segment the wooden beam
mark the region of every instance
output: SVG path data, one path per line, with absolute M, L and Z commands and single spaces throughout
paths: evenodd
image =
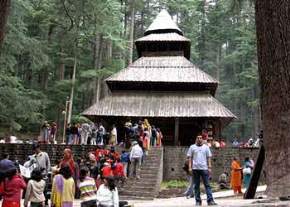
M 258 156 L 254 169 L 253 173 L 251 177 L 250 183 L 248 188 L 244 195 L 244 199 L 253 199 L 255 196 L 256 191 L 258 184 L 260 176 L 261 173 L 263 169 L 263 165 L 265 158 L 265 149 L 263 143 L 260 148 Z
M 175 128 L 174 141 L 174 145 L 177 146 L 178 145 L 179 137 L 179 118 L 175 118 Z

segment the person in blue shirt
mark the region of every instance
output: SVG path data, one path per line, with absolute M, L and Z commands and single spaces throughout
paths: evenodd
M 124 150 L 123 149 L 121 156 L 121 162 L 123 165 L 124 173 L 125 177 L 128 177 L 128 172 L 130 160 L 130 156 L 129 152 L 127 152 Z

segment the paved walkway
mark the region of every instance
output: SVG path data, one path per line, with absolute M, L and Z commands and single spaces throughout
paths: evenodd
M 155 199 L 151 201 L 130 201 L 129 203 L 134 205 L 134 207 L 190 207 L 194 206 L 196 200 L 192 199 L 188 199 L 184 197 L 175 197 L 177 198 L 159 199 Z M 213 193 L 213 197 L 214 197 L 219 206 L 252 206 L 253 202 L 257 201 L 257 199 L 246 200 L 241 197 L 243 196 L 235 197 L 233 192 L 232 190 L 228 190 L 226 191 L 222 191 Z M 266 190 L 266 186 L 259 186 L 256 193 L 260 193 L 265 191 Z M 205 207 L 207 203 L 206 200 L 206 195 L 202 195 L 203 204 Z
M 225 207 L 267 207 L 281 206 L 282 207 L 290 207 L 290 202 L 280 202 L 267 200 L 265 195 L 263 199 L 256 199 L 246 200 L 241 197 L 243 196 L 235 197 L 232 190 L 217 192 L 213 193 L 215 200 L 218 204 L 218 206 Z M 173 197 L 175 198 L 161 199 L 156 199 L 148 201 L 136 200 L 132 200 L 128 203 L 133 207 L 191 207 L 195 206 L 195 199 L 187 199 L 184 197 Z M 259 186 L 257 190 L 257 194 L 262 194 L 266 190 L 266 186 Z M 74 207 L 80 207 L 80 200 L 74 200 Z M 207 206 L 206 201 L 206 195 L 202 195 L 203 202 L 203 206 Z M 1 200 L 0 205 L 1 207 Z

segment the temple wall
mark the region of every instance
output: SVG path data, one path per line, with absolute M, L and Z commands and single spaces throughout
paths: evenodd
M 217 180 L 218 176 L 225 170 L 230 173 L 230 167 L 231 161 L 234 156 L 243 161 L 247 155 L 255 161 L 259 150 L 255 148 L 246 149 L 234 148 L 225 148 L 220 150 L 212 149 L 213 156 L 212 161 L 213 168 L 213 172 L 212 176 L 213 180 Z M 163 180 L 180 179 L 185 179 L 185 173 L 182 168 L 186 157 L 186 153 L 189 147 L 164 146 L 163 165 Z M 46 152 L 47 152 L 51 160 L 52 165 L 56 164 L 62 158 L 63 154 L 63 150 L 67 147 L 71 148 L 75 156 L 75 159 L 86 156 L 88 152 L 93 151 L 97 148 L 95 146 L 71 145 L 70 146 L 64 145 L 41 145 L 41 149 Z M 28 155 L 33 155 L 32 146 L 28 144 L 0 144 L 0 155 L 6 153 L 10 155 L 10 159 L 17 160 L 22 163 L 27 159 Z M 122 149 L 117 147 L 116 150 L 120 152 Z
M 212 180 L 218 180 L 218 176 L 224 171 L 228 172 L 230 176 L 230 168 L 231 162 L 233 157 L 236 157 L 243 163 L 244 158 L 248 156 L 255 161 L 258 155 L 259 149 L 257 148 L 225 148 L 221 149 L 212 149 L 213 156 L 212 159 Z M 164 147 L 163 180 L 179 179 L 183 179 L 186 175 L 186 174 L 182 168 L 186 159 L 186 154 L 189 147 L 181 147 L 167 146 Z

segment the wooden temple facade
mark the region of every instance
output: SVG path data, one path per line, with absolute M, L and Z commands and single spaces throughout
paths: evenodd
M 171 145 L 189 145 L 193 140 L 203 129 L 207 130 L 210 137 L 219 138 L 221 131 L 235 116 L 214 97 L 219 82 L 195 66 L 190 60 L 190 40 L 183 36 L 183 33 L 174 22 L 166 10 L 162 10 L 146 31 L 143 38 L 137 39 L 135 43 L 139 58 L 126 68 L 109 77 L 105 81 L 110 91 L 108 95 L 104 97 L 83 112 L 83 114 L 95 120 L 100 120 L 109 124 L 115 123 L 121 129 L 127 119 L 131 119 L 132 123 L 147 118 L 150 123 L 158 127 L 162 130 L 164 137 L 164 143 Z

